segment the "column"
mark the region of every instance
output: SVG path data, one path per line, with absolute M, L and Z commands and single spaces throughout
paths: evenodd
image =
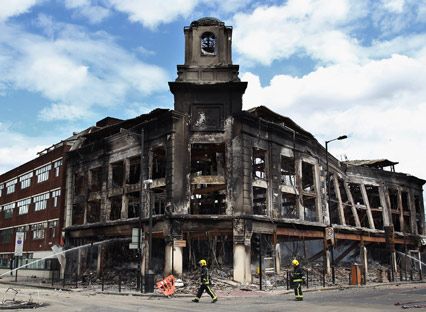
M 280 244 L 278 243 L 276 243 L 275 248 L 275 270 L 276 274 L 280 274 L 281 272 L 280 268 L 281 266 L 281 255 Z
M 250 268 L 251 262 L 249 248 L 242 243 L 234 243 L 233 256 L 233 278 L 234 280 L 243 284 L 251 282 L 251 272 Z
M 174 274 L 174 276 L 179 276 L 182 274 L 183 270 L 183 248 L 181 247 L 176 247 L 176 245 L 173 249 L 173 245 L 171 242 L 166 245 L 165 250 L 165 265 L 164 272 L 166 275 L 171 274 Z M 172 272 L 172 267 L 173 269 L 173 273 Z

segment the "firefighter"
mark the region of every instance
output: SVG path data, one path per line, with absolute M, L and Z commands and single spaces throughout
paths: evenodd
M 218 300 L 217 296 L 211 287 L 211 278 L 208 271 L 207 267 L 207 263 L 206 260 L 202 259 L 199 261 L 199 265 L 201 268 L 201 283 L 196 296 L 192 301 L 198 303 L 204 291 L 204 290 L 211 296 L 212 300 L 211 302 L 214 303 Z
M 291 278 L 293 279 L 291 280 L 293 285 L 296 298 L 297 301 L 302 301 L 303 299 L 302 284 L 304 281 L 304 274 L 303 270 L 300 265 L 299 261 L 295 258 L 292 262 L 292 264 L 294 269 Z

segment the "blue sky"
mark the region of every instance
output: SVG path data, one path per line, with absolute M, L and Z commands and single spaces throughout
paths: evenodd
M 426 0 L 293 0 L 287 1 L 219 0 L 2 0 L 0 4 L 0 174 L 33 158 L 37 152 L 106 117 L 129 118 L 147 112 L 156 107 L 172 108 L 173 100 L 167 82 L 176 79 L 176 65 L 184 62 L 184 45 L 183 27 L 203 16 L 217 17 L 233 28 L 233 62 L 240 65 L 240 78 L 249 83 L 244 99 L 244 108 L 263 105 L 291 118 L 313 134 L 321 142 L 346 133 L 350 139 L 330 144 L 330 151 L 340 159 L 367 159 L 386 158 L 400 162 L 396 169 L 426 179 L 426 167 L 423 159 L 426 152 L 426 87 Z

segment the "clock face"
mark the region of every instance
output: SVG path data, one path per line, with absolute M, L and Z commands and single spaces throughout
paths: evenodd
M 210 32 L 206 32 L 208 33 L 204 33 L 201 38 L 201 48 L 202 54 L 209 55 L 213 55 L 215 54 L 216 42 L 216 38 L 214 34 Z

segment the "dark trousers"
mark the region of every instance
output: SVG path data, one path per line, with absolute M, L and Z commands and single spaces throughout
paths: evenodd
M 296 300 L 303 300 L 302 283 L 300 282 L 294 282 L 294 290 L 296 298 Z
M 202 295 L 204 291 L 204 290 L 210 295 L 212 299 L 215 299 L 216 297 L 216 295 L 210 286 L 211 285 L 201 284 L 198 290 L 196 297 L 200 298 Z

